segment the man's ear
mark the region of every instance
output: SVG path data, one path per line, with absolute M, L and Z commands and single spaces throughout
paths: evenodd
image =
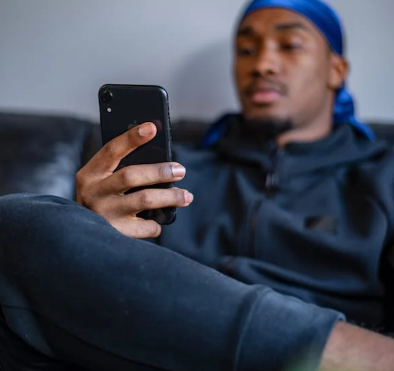
M 349 68 L 348 62 L 342 57 L 334 53 L 331 53 L 330 58 L 330 69 L 328 83 L 328 87 L 333 90 L 338 90 L 343 84 L 347 77 Z

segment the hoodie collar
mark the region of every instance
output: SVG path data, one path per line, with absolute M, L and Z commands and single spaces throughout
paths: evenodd
M 345 124 L 334 127 L 330 135 L 320 140 L 312 142 L 292 142 L 281 148 L 277 147 L 275 138 L 271 136 L 272 130 L 262 131 L 260 136 L 253 136 L 246 134 L 242 127 L 242 120 L 240 115 L 233 115 L 229 120 L 228 127 L 218 142 L 216 147 L 219 154 L 224 157 L 253 166 L 258 166 L 265 170 L 272 167 L 272 161 L 277 156 L 282 163 L 282 173 L 287 176 L 300 174 L 323 169 L 358 163 L 366 160 L 386 149 L 384 143 L 377 141 L 372 142 L 362 135 L 350 125 Z

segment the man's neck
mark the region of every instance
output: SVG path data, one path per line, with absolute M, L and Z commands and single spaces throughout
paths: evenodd
M 281 134 L 276 137 L 276 140 L 278 147 L 285 147 L 288 143 L 307 142 L 314 142 L 322 139 L 326 137 L 331 134 L 332 130 L 332 125 L 328 126 L 313 128 L 308 127 L 302 128 L 294 128 Z
M 311 142 L 318 141 L 331 134 L 332 130 L 332 124 L 327 121 L 326 125 L 310 125 L 301 127 L 293 125 L 291 121 L 275 121 L 251 120 L 245 120 L 240 115 L 239 122 L 240 126 L 239 127 L 244 138 L 251 142 L 256 142 L 275 141 L 279 147 L 283 147 L 289 143 L 304 142 Z

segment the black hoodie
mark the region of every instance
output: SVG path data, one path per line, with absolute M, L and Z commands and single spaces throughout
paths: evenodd
M 179 209 L 176 223 L 163 229 L 159 243 L 247 283 L 267 285 L 281 293 L 294 296 L 308 302 L 335 309 L 345 314 L 349 321 L 375 329 L 385 327 L 385 331 L 391 330 L 391 272 L 385 253 L 392 243 L 394 226 L 394 156 L 392 148 L 382 142 L 368 140 L 360 135 L 349 125 L 337 125 L 330 136 L 312 143 L 292 143 L 278 149 L 274 140 L 258 138 L 253 139 L 243 134 L 239 121 L 234 119 L 228 130 L 215 147 L 207 150 L 175 147 L 175 158 L 187 168 L 186 178 L 178 185 L 194 193 L 195 201 L 189 208 Z

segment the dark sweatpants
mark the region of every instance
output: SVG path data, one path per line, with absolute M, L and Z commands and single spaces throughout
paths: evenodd
M 267 287 L 245 285 L 162 247 L 122 235 L 96 214 L 70 201 L 50 196 L 22 195 L 11 195 L 0 198 L 0 358 L 5 370 L 91 370 L 132 371 L 161 370 L 198 371 L 223 370 L 280 370 L 292 363 L 302 361 L 304 371 L 317 369 L 324 346 L 333 326 L 340 316 L 337 312 L 320 308 L 274 292 Z

